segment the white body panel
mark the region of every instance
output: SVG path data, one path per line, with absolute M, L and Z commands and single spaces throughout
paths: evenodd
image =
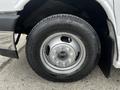
M 31 0 L 0 0 L 0 11 L 1 13 L 8 12 L 12 12 L 22 10 L 26 4 L 27 3 Z
M 115 6 L 114 4 L 115 10 L 114 8 L 116 22 L 116 34 L 118 41 L 118 46 L 119 56 L 120 56 L 120 4 L 120 0 L 114 0 L 114 2 Z M 116 68 L 120 68 L 120 57 L 119 57 L 118 60 L 114 61 L 113 64 Z
M 112 21 L 113 25 L 114 25 L 115 33 L 116 33 L 117 43 L 118 43 L 118 49 L 119 49 L 119 51 L 120 51 L 120 12 L 119 9 L 120 9 L 120 0 L 96 0 L 98 3 L 100 3 L 100 4 L 104 9 L 106 11 L 107 14 L 109 19 L 110 20 Z M 19 11 L 22 10 L 24 7 L 30 0 L 0 0 L 0 13 L 5 13 L 5 12 L 15 12 L 15 11 Z M 116 58 L 114 58 L 114 62 L 113 63 L 114 66 L 117 68 L 120 68 L 120 57 L 118 57 L 118 60 Z M 119 52 L 119 56 L 120 56 L 120 52 Z
M 118 25 L 120 21 L 119 19 L 118 21 L 118 18 L 120 14 L 120 12 L 116 11 L 120 8 L 120 0 L 96 0 L 99 4 L 100 2 L 100 4 L 104 9 L 105 10 L 110 21 L 113 23 L 115 31 L 117 42 L 118 45 L 117 45 L 120 52 L 120 33 L 119 35 L 120 31 L 119 32 L 120 25 Z M 114 67 L 119 68 L 120 68 L 120 56 L 119 58 L 120 54 L 118 51 L 118 58 L 117 60 L 117 55 L 115 55 L 113 62 Z M 115 54 L 117 54 L 116 52 Z
M 116 36 L 117 42 L 118 49 L 117 47 L 118 51 L 118 58 L 116 57 L 117 55 L 115 55 L 115 57 L 113 61 L 113 63 L 114 67 L 119 68 L 120 68 L 120 56 L 119 58 L 120 54 L 120 0 L 96 0 L 99 2 L 106 12 L 108 16 L 108 17 L 112 22 L 114 26 Z M 115 54 L 117 54 L 116 52 Z

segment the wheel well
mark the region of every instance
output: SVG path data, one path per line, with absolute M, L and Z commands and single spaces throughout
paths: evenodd
M 103 33 L 104 32 L 108 33 L 108 30 L 104 29 L 106 30 L 101 29 L 100 32 L 98 29 L 107 27 L 107 21 L 106 23 L 107 17 L 107 16 L 104 10 L 98 3 L 93 0 L 75 0 L 77 1 L 71 0 L 32 0 L 25 6 L 24 10 L 23 10 L 17 13 L 20 15 L 20 16 L 17 22 L 16 27 L 16 32 L 25 33 L 29 33 L 33 27 L 34 26 L 41 20 L 44 18 L 54 14 L 60 14 L 64 13 L 63 14 L 67 13 L 68 14 L 72 14 L 82 18 L 90 23 L 95 29 L 96 30 L 99 32 Z M 102 30 L 104 31 L 101 31 Z
M 16 28 L 16 32 L 19 33 L 24 33 L 29 34 L 29 33 L 32 29 L 38 22 L 44 18 L 54 14 L 70 14 L 75 15 L 82 18 L 91 24 L 98 34 L 100 38 L 102 50 L 102 54 L 100 62 L 101 63 L 106 65 L 106 67 L 102 66 L 107 70 L 105 71 L 109 73 L 111 65 L 111 57 L 108 56 L 111 55 L 112 57 L 112 41 L 110 37 L 109 36 L 109 31 L 107 23 L 107 20 L 108 18 L 105 11 L 104 10 L 101 6 L 102 5 L 98 4 L 95 0 L 61 0 L 32 0 L 25 6 L 24 10 L 23 10 L 17 13 L 20 15 L 20 16 L 18 20 L 17 19 Z M 108 45 L 108 42 L 110 46 L 109 50 L 107 49 Z M 109 64 L 109 65 L 107 64 L 108 62 Z

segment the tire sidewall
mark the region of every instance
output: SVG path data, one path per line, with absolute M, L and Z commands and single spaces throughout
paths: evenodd
M 98 57 L 100 53 L 100 49 L 99 40 L 97 36 L 97 35 L 94 30 L 88 23 L 81 19 L 79 19 L 75 17 L 70 17 L 68 22 L 68 17 L 63 17 L 58 19 L 58 17 L 54 17 L 51 21 L 51 18 L 44 20 L 35 26 L 31 32 L 28 39 L 26 50 L 27 53 L 29 52 L 29 54 L 27 54 L 28 59 L 28 61 L 31 66 L 35 72 L 41 76 L 48 79 L 63 81 L 69 80 L 73 80 L 84 77 L 85 76 L 91 72 L 91 71 L 96 65 L 98 61 Z M 63 75 L 59 74 L 59 75 L 48 70 L 43 64 L 40 58 L 40 49 L 42 44 L 47 37 L 51 35 L 59 32 L 63 32 L 70 33 L 75 35 L 80 39 L 81 39 L 85 46 L 86 50 L 86 57 L 83 64 L 82 65 L 78 70 L 73 73 L 69 75 Z

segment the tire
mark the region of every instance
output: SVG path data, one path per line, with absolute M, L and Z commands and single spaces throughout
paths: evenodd
M 56 82 L 70 82 L 79 80 L 83 78 L 89 74 L 95 67 L 98 63 L 99 58 L 101 49 L 100 41 L 97 34 L 90 24 L 87 23 L 87 22 L 80 18 L 76 16 L 67 14 L 56 14 L 58 15 L 53 15 L 46 18 L 38 23 L 33 29 L 30 33 L 28 37 L 26 48 L 26 52 L 28 61 L 33 70 L 40 76 L 48 80 Z M 62 48 L 62 46 L 66 48 L 70 46 L 68 45 L 72 45 L 71 48 L 72 46 L 71 52 L 74 53 L 73 57 L 70 58 L 70 55 L 66 55 L 71 53 L 66 51 L 61 53 L 60 49 L 58 49 L 56 48 L 54 48 L 58 46 L 58 48 L 61 46 Z M 55 54 L 55 60 L 52 60 L 50 57 L 54 56 Z M 49 46 L 43 46 L 45 45 L 50 45 L 51 42 L 52 44 L 49 48 L 45 49 Z M 62 40 L 63 37 L 63 41 L 58 42 L 57 38 Z M 72 67 L 72 63 L 74 63 L 77 65 L 74 67 Z M 79 59 L 76 54 L 76 52 L 78 53 L 79 51 Z M 71 35 L 72 36 L 68 39 L 67 35 Z M 53 50 L 56 50 L 57 53 L 53 53 Z M 68 59 L 74 61 L 67 62 Z M 71 68 L 72 69 L 66 69 L 69 68 L 69 64 Z M 53 38 L 50 38 L 55 35 L 57 35 Z M 50 63 L 51 66 L 45 63 Z M 70 40 L 73 42 L 68 42 L 68 40 Z M 73 60 L 76 58 L 77 56 L 77 60 Z M 73 43 L 74 42 L 73 46 L 71 43 Z M 45 61 L 45 60 L 49 60 L 50 61 Z M 53 44 L 53 42 L 57 44 Z M 44 49 L 43 49 L 44 47 L 46 48 Z M 49 52 L 49 54 L 46 53 Z M 60 60 L 64 59 L 63 60 L 63 61 Z M 58 36 L 61 35 L 63 36 Z M 54 47 L 51 47 L 53 46 L 54 45 Z M 64 58 L 67 57 L 66 59 Z M 81 41 L 81 45 L 80 43 Z M 77 50 L 78 48 L 78 52 Z M 53 64 L 54 62 L 54 66 Z

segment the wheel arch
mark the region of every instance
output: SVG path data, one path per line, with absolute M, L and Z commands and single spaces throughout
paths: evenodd
M 110 75 L 111 67 L 112 66 L 114 61 L 118 60 L 118 55 L 119 57 L 118 51 L 118 47 L 117 38 L 116 34 L 117 36 L 116 31 L 117 33 L 116 24 L 116 19 L 114 11 L 114 0 L 110 0 L 112 1 L 108 0 L 109 1 L 102 0 L 97 0 L 97 4 L 98 3 L 101 5 L 105 12 L 107 16 L 108 17 L 107 22 L 109 33 L 109 38 L 111 38 L 107 41 L 111 40 L 109 41 L 112 43 L 110 47 L 111 47 L 111 53 L 108 53 L 108 56 L 104 59 L 108 59 L 106 61 L 106 65 L 108 65 L 107 69 L 104 63 L 103 65 L 104 61 L 103 62 L 104 58 L 103 59 L 102 61 L 101 59 L 100 66 L 101 68 L 104 73 L 107 77 Z M 110 54 L 111 56 L 112 57 L 109 56 Z
M 115 55 L 115 50 L 117 54 L 117 46 L 116 33 L 115 29 L 116 31 L 116 26 L 114 12 L 112 7 L 109 2 L 108 2 L 104 0 L 96 0 L 98 1 L 93 0 L 85 0 L 87 2 L 85 3 L 83 4 L 86 4 L 92 7 L 93 6 L 93 8 L 89 8 L 91 9 L 97 10 L 101 12 L 96 14 L 100 15 L 100 19 L 96 18 L 101 22 L 97 24 L 103 23 L 101 24 L 103 24 L 103 29 L 105 30 L 103 30 L 99 32 L 99 30 L 97 31 L 99 35 L 101 33 L 105 35 L 101 35 L 101 39 L 102 37 L 106 38 L 107 36 L 107 39 L 102 41 L 103 45 L 103 48 L 106 50 L 105 53 L 102 54 L 102 57 L 100 61 L 100 66 L 102 70 L 105 74 L 107 76 L 109 76 L 111 67 L 112 65 L 113 59 L 115 58 L 114 53 Z M 40 8 L 42 8 L 42 12 L 41 10 L 43 17 L 42 15 L 40 19 L 40 21 L 44 17 L 48 16 L 52 14 L 59 14 L 59 12 L 53 13 L 53 12 L 49 14 L 48 13 L 49 13 L 51 9 L 48 12 L 47 14 L 46 11 L 43 15 L 43 13 L 45 9 L 43 7 L 45 7 L 45 3 L 47 6 L 47 1 L 53 1 L 52 3 L 56 2 L 60 2 L 59 7 L 62 5 L 63 5 L 62 8 L 65 4 L 66 5 L 65 8 L 72 8 L 74 12 L 74 11 L 78 13 L 71 13 L 72 12 L 71 9 L 68 13 L 69 14 L 74 14 L 80 17 L 82 17 L 79 12 L 79 10 L 83 9 L 76 6 L 72 4 L 67 2 L 63 2 L 63 0 L 59 1 L 60 0 L 44 0 L 40 2 L 38 2 L 41 0 L 32 0 L 28 3 L 27 4 L 22 11 L 21 11 L 17 13 L 21 16 L 20 17 L 17 22 L 16 25 L 16 32 L 20 33 L 24 33 L 29 34 L 30 30 L 27 30 L 31 28 L 27 28 L 23 25 L 31 21 L 29 19 L 28 17 L 32 18 L 36 17 L 32 14 L 37 10 Z M 89 22 L 87 15 L 85 15 L 85 18 L 83 15 L 83 19 L 88 20 L 89 23 L 91 24 L 91 21 Z M 106 49 L 108 45 L 109 42 L 110 46 L 110 50 Z M 93 24 L 92 26 L 96 29 L 98 29 L 98 27 L 94 27 L 94 25 Z M 37 5 L 40 3 L 41 4 L 41 7 L 39 7 L 40 5 Z M 63 13 L 67 13 L 68 12 L 63 11 Z M 92 19 L 96 16 L 92 14 L 94 17 Z M 102 31 L 105 31 L 104 34 Z M 94 22 L 92 23 L 92 24 L 96 23 Z M 80 0 L 75 1 L 77 2 Z M 28 8 L 32 7 L 31 8 L 31 9 Z M 86 9 L 87 8 L 83 8 L 84 9 Z M 87 1 L 89 2 L 88 4 Z M 37 2 L 39 3 L 35 3 L 36 2 Z M 118 57 L 117 55 L 116 58 Z M 66 1 L 68 0 L 64 0 Z M 92 6 L 90 5 L 93 4 L 92 5 Z M 85 6 L 87 5 L 83 5 Z M 88 8 L 88 12 L 89 10 Z M 62 13 L 61 11 L 60 13 Z M 83 14 L 85 14 L 84 12 Z M 103 20 L 100 20 L 101 19 Z M 110 28 L 111 27 L 113 28 Z M 104 53 L 104 50 L 103 51 Z M 107 57 L 104 57 L 105 56 Z

